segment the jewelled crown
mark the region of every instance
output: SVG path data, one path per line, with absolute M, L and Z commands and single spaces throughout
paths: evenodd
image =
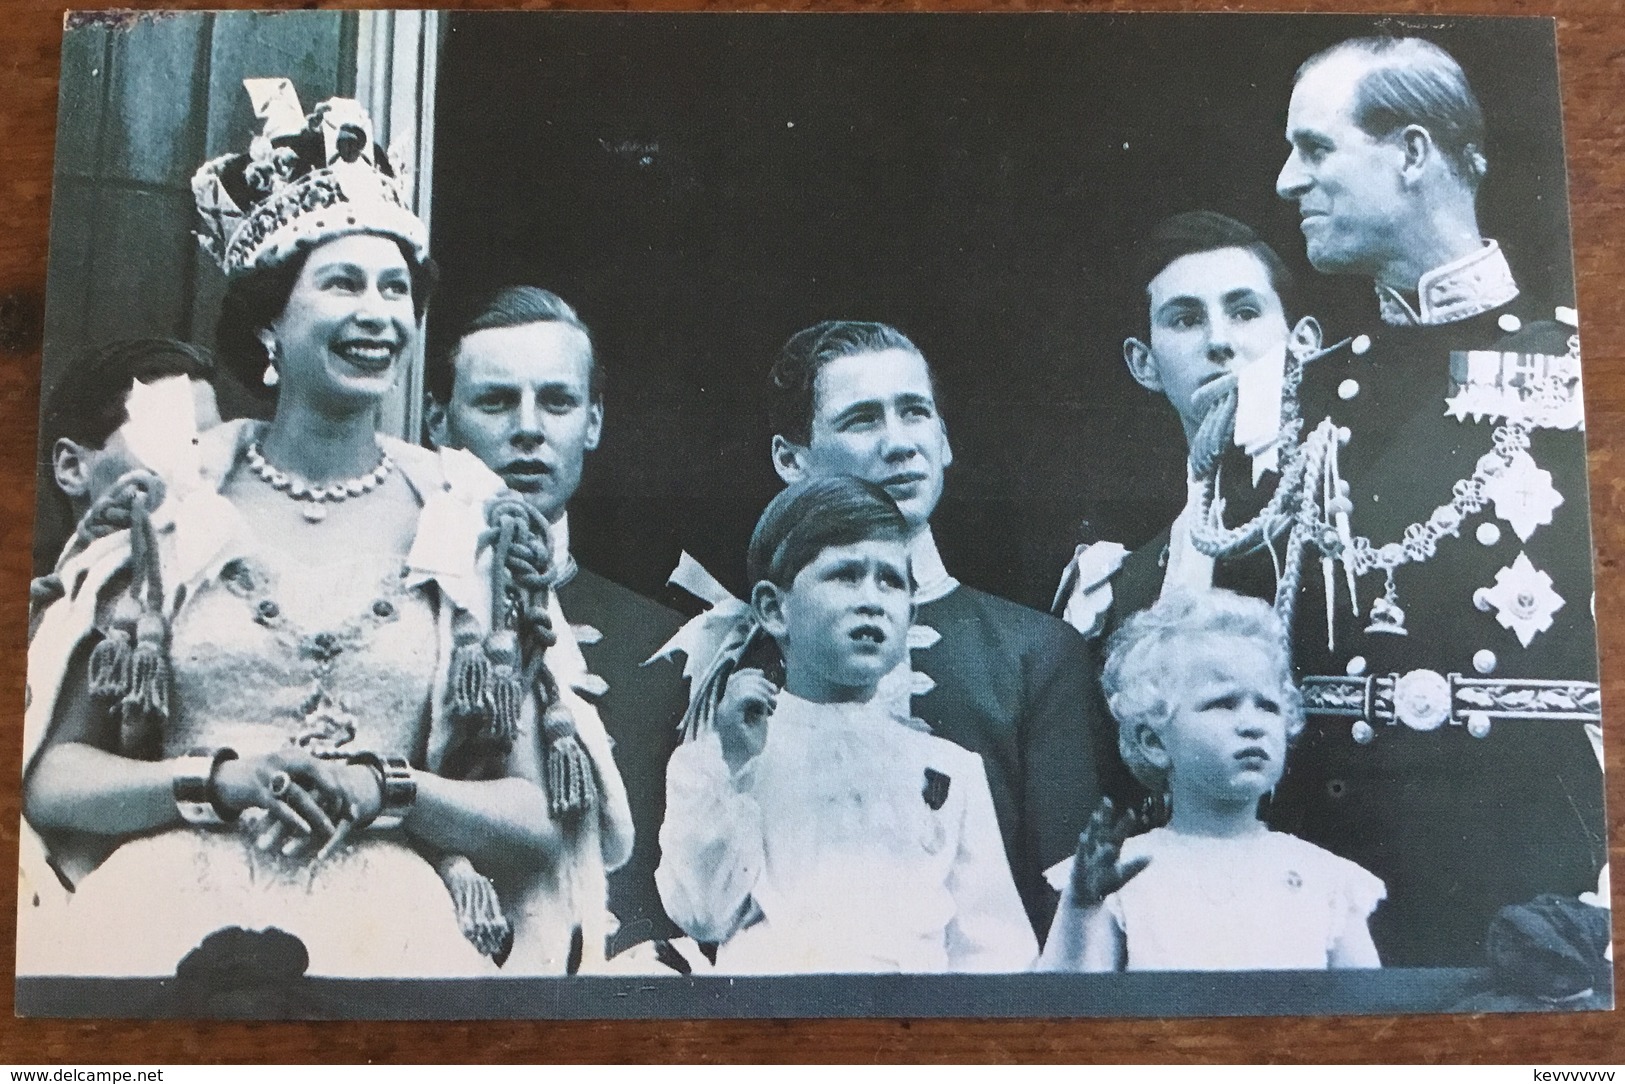
M 281 263 L 301 249 L 308 249 L 340 235 L 358 232 L 376 233 L 400 240 L 420 260 L 427 254 L 427 228 L 408 207 L 400 179 L 404 171 L 398 161 L 375 144 L 370 116 L 355 100 L 335 98 L 321 103 L 307 116 L 290 80 L 283 78 L 243 80 L 263 127 L 245 153 L 227 154 L 203 164 L 191 181 L 199 220 L 198 241 L 228 275 Z

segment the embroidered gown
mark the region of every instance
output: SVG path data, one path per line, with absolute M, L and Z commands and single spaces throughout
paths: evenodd
M 247 547 L 195 587 L 172 625 L 173 707 L 161 754 L 168 759 L 200 747 L 229 747 L 244 755 L 267 752 L 301 737 L 315 748 L 369 750 L 422 763 L 437 644 L 433 591 L 404 589 L 400 557 L 368 552 L 315 568 L 269 546 Z M 250 830 L 183 827 L 128 841 L 81 883 L 70 906 L 74 925 L 97 934 L 81 940 L 81 958 L 65 962 L 65 973 L 163 975 L 212 931 L 225 927 L 277 928 L 298 936 L 309 952 L 313 973 L 340 976 L 497 974 L 497 968 L 462 936 L 446 886 L 401 830 L 367 831 L 318 866 L 258 850 Z
M 443 718 L 454 614 L 467 618 L 488 609 L 488 577 L 474 565 L 485 500 L 501 490 L 501 481 L 465 452 L 431 453 L 390 440 L 385 445 L 424 504 L 409 554 L 359 549 L 334 564 L 309 568 L 302 555 L 254 540 L 218 487 L 256 434 L 255 426 L 230 424 L 204 434 L 204 488 L 160 507 L 154 518 L 169 586 L 173 685 L 161 756 L 226 745 L 245 755 L 300 738 L 315 748 L 406 756 L 416 768 L 434 770 L 449 747 L 451 724 Z M 547 656 L 595 769 L 599 807 L 562 830 L 561 852 L 537 871 L 491 871 L 515 940 L 501 971 L 463 937 L 445 883 L 403 830 L 366 829 L 317 867 L 259 852 L 243 828 L 179 826 L 123 841 L 106 857 L 72 839 L 45 840 L 56 875 L 74 886 L 65 895 L 40 865 L 39 837 L 26 830 L 19 910 L 19 974 L 172 975 L 180 959 L 210 933 L 226 926 L 282 929 L 305 942 L 312 976 L 402 977 L 561 974 L 601 962 L 608 926 L 605 877 L 630 851 L 631 827 L 626 798 L 601 722 L 574 689 L 588 678 L 574 639 L 563 635 Z M 25 759 L 42 745 L 72 647 L 90 632 L 97 598 L 122 565 L 121 540 L 115 536 L 93 546 L 30 645 L 30 704 L 25 727 Z M 554 599 L 554 627 L 566 628 Z M 538 740 L 524 727 L 515 741 Z

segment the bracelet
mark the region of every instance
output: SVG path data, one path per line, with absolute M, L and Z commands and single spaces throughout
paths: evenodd
M 349 756 L 347 764 L 367 767 L 376 773 L 379 779 L 381 807 L 379 812 L 366 826 L 384 829 L 398 828 L 411 811 L 417 796 L 417 785 L 410 765 L 406 758 L 398 756 L 382 756 L 368 752 Z
M 172 791 L 179 816 L 188 824 L 210 826 L 217 826 L 232 823 L 237 819 L 238 812 L 226 810 L 220 805 L 214 786 L 215 774 L 221 764 L 237 759 L 238 755 L 234 750 L 222 747 L 218 749 L 194 749 L 176 761 L 172 784 Z

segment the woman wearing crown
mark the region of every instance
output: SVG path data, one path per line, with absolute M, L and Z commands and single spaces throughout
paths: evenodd
M 218 337 L 222 360 L 260 380 L 277 401 L 271 422 L 221 425 L 175 452 L 167 477 L 125 487 L 128 528 L 95 545 L 68 597 L 51 607 L 31 648 L 24 814 L 70 894 L 26 935 L 35 972 L 164 975 L 214 930 L 279 928 L 303 942 L 311 974 L 354 976 L 562 974 L 603 958 L 606 874 L 631 851 L 626 797 L 597 714 L 575 691 L 593 683 L 550 594 L 545 536 L 484 466 L 463 451 L 434 453 L 377 435 L 373 419 L 414 349 L 433 276 L 423 224 L 403 205 L 396 178 L 357 103 L 334 99 L 306 118 L 287 80 L 248 80 L 264 129 L 248 153 L 209 161 L 194 179 L 204 244 L 229 276 Z

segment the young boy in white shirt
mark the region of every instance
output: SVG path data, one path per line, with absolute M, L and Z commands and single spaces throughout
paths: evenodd
M 906 522 L 885 490 L 856 478 L 833 476 L 790 487 L 771 502 L 753 534 L 747 563 L 754 627 L 701 678 L 690 719 L 690 738 L 671 758 L 657 882 L 668 914 L 697 941 L 717 943 L 716 970 L 729 973 L 1021 971 L 1029 967 L 1038 949 L 1010 872 L 980 757 L 895 715 L 878 687 L 903 658 L 913 609 Z M 783 660 L 782 691 L 759 668 L 736 668 L 760 649 Z

